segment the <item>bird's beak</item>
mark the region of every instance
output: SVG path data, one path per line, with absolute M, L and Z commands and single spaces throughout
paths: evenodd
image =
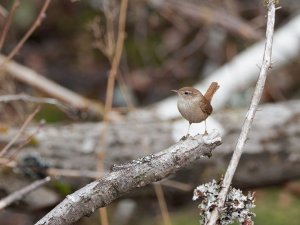
M 178 93 L 178 90 L 170 90 L 173 92 Z

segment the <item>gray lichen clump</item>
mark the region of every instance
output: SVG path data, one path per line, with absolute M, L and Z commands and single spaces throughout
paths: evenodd
M 255 201 L 253 193 L 249 192 L 247 196 L 243 194 L 241 190 L 230 187 L 224 206 L 220 211 L 220 218 L 217 224 L 223 225 L 232 224 L 236 220 L 243 225 L 248 225 L 253 224 L 252 217 L 256 215 L 249 210 L 255 207 L 254 201 Z M 218 204 L 218 196 L 221 190 L 222 186 L 222 181 L 218 182 L 214 180 L 213 181 L 199 186 L 194 190 L 193 200 L 200 200 L 201 202 L 199 205 L 201 220 L 200 219 L 201 224 L 206 224 L 211 212 Z

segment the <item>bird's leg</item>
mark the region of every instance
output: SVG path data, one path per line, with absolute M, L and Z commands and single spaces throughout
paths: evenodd
M 203 135 L 204 137 L 204 135 L 208 135 L 208 133 L 206 127 L 206 119 L 205 122 L 205 131 Z
M 181 140 L 186 140 L 189 136 L 189 132 L 191 124 L 189 121 L 188 131 L 187 129 L 187 134 L 180 139 Z
M 190 136 L 189 135 L 189 132 L 191 124 L 189 121 L 189 124 L 188 129 L 186 137 Z

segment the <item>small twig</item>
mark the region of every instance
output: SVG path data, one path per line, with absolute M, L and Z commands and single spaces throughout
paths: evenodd
M 134 106 L 134 102 L 133 104 L 132 98 L 129 92 L 128 86 L 127 86 L 124 78 L 120 71 L 117 77 L 118 84 L 120 88 L 120 90 L 122 94 L 127 106 L 125 107 L 127 112 L 129 111 L 133 111 L 135 107 Z M 116 109 L 116 107 L 113 108 Z
M 13 160 L 7 159 L 9 158 L 0 157 L 0 167 L 4 167 L 3 166 L 11 168 L 15 168 L 17 166 L 17 162 Z
M 101 20 L 99 16 L 96 16 L 92 21 L 87 24 L 87 28 L 90 30 L 93 35 L 95 40 L 92 44 L 93 47 L 97 49 L 105 55 L 111 63 L 111 57 L 113 57 L 108 54 L 108 48 L 106 44 L 106 38 L 102 36 L 104 36 L 104 31 L 101 26 Z
M 31 96 L 26 94 L 18 94 L 16 95 L 6 95 L 0 96 L 0 102 L 2 102 L 6 103 L 12 101 L 23 101 L 35 103 L 48 104 L 57 106 L 61 110 L 69 115 L 72 110 L 72 106 L 68 106 L 59 101 L 59 100 L 51 98 L 47 98 Z
M 39 74 L 32 70 L 13 61 L 11 61 L 7 64 L 6 69 L 8 73 L 16 79 L 29 85 L 47 94 L 72 106 L 84 112 L 86 112 L 93 117 L 98 116 L 98 117 L 102 116 L 103 112 L 103 105 L 99 102 L 93 101 L 82 96 L 46 78 L 41 74 Z M 5 57 L 2 55 L 0 55 L 0 62 L 5 60 Z
M 103 176 L 104 174 L 97 171 L 83 170 L 62 169 L 57 168 L 48 168 L 47 170 L 47 174 L 50 176 L 55 176 L 72 177 L 80 177 L 80 178 L 84 177 L 89 178 L 96 179 Z
M 107 119 L 109 113 L 112 107 L 112 105 L 113 95 L 115 82 L 120 62 L 123 49 L 124 42 L 125 36 L 125 26 L 127 10 L 128 0 L 122 0 L 121 3 L 120 9 L 119 24 L 118 34 L 117 39 L 114 58 L 113 57 L 110 73 L 109 71 L 107 86 L 106 98 L 104 110 L 104 119 Z
M 163 186 L 164 186 L 180 190 L 181 191 L 187 192 L 193 190 L 193 186 L 192 184 L 188 184 L 184 183 L 178 181 L 165 179 L 166 180 L 164 180 L 159 183 Z
M 45 12 L 47 9 L 49 5 L 51 0 L 45 0 L 43 5 L 36 19 L 30 28 L 25 34 L 23 37 L 13 49 L 5 59 L 0 65 L 0 68 L 3 69 L 7 63 L 8 62 L 17 54 L 20 49 L 31 35 L 41 23 L 42 21 L 45 17 Z
M 215 225 L 217 221 L 219 216 L 219 212 L 218 210 L 222 208 L 225 202 L 226 197 L 241 156 L 243 152 L 243 148 L 244 146 L 249 132 L 262 95 L 265 83 L 267 77 L 267 73 L 270 68 L 271 62 L 272 48 L 273 38 L 275 19 L 275 3 L 271 0 L 268 4 L 268 12 L 266 34 L 266 40 L 263 61 L 259 76 L 251 103 L 244 122 L 236 147 L 230 162 L 223 180 L 223 187 L 219 195 L 219 201 L 218 206 L 213 210 L 209 219 L 207 223 L 209 225 Z
M 118 69 L 120 62 L 121 56 L 123 49 L 124 42 L 125 36 L 125 26 L 127 10 L 128 0 L 122 0 L 121 2 L 119 20 L 119 25 L 118 34 L 115 53 L 114 57 L 112 61 L 111 69 L 109 73 L 108 78 L 106 96 L 103 118 L 103 127 L 102 132 L 100 136 L 100 150 L 98 156 L 98 157 L 102 162 L 104 156 L 103 154 L 106 143 L 106 130 L 109 124 L 108 117 L 109 119 L 109 112 L 111 111 L 112 107 L 113 96 L 116 77 Z M 100 169 L 100 171 L 103 171 L 103 165 L 98 164 L 98 169 Z
M 18 8 L 20 4 L 20 0 L 14 0 L 14 2 L 12 6 L 8 16 L 6 20 L 6 22 L 1 33 L 0 42 L 0 52 L 2 48 L 7 34 L 9 29 L 12 22 L 13 17 L 17 8 Z
M 171 220 L 169 215 L 167 206 L 164 194 L 162 187 L 159 183 L 154 183 L 154 186 L 155 192 L 157 196 L 158 201 L 164 225 L 171 225 Z
M 17 94 L 15 95 L 6 95 L 0 96 L 0 102 L 4 102 L 6 103 L 12 101 L 19 101 L 19 100 L 31 102 L 38 103 L 44 103 L 56 105 L 63 106 L 63 104 L 58 101 L 58 100 L 50 98 L 44 98 L 36 97 L 25 94 Z
M 172 54 L 166 61 L 163 66 L 165 69 L 164 73 L 171 71 L 175 73 L 176 73 L 177 67 L 175 66 L 180 65 L 181 61 L 183 61 L 187 58 L 191 56 L 196 53 L 199 49 L 205 42 L 205 40 L 204 35 L 202 31 L 199 31 L 195 36 L 193 40 L 186 45 L 179 48 L 174 52 Z
M 5 18 L 6 16 L 7 18 L 8 13 L 6 9 L 1 5 L 0 6 L 0 15 Z
M 13 193 L 6 197 L 0 200 L 0 210 L 2 210 L 14 202 L 20 200 L 26 195 L 49 182 L 51 179 L 50 177 L 46 177 L 46 178 L 36 181 L 22 189 Z
M 119 20 L 118 34 L 117 39 L 115 46 L 115 50 L 113 51 L 114 42 L 113 21 L 112 13 L 107 8 L 104 10 L 106 18 L 107 24 L 107 31 L 106 40 L 107 47 L 103 51 L 103 44 L 98 45 L 100 50 L 101 50 L 109 56 L 114 52 L 113 58 L 109 57 L 109 58 L 112 63 L 111 68 L 108 79 L 106 97 L 105 105 L 104 110 L 104 125 L 100 139 L 100 150 L 98 156 L 98 161 L 97 166 L 100 171 L 103 171 L 103 160 L 105 156 L 104 151 L 106 143 L 106 131 L 109 124 L 108 117 L 109 112 L 112 110 L 112 103 L 115 84 L 116 78 L 117 77 L 121 90 L 129 108 L 129 109 L 133 109 L 134 107 L 129 97 L 124 80 L 123 80 L 122 76 L 118 75 L 118 70 L 122 54 L 125 36 L 126 15 L 127 11 L 128 0 L 121 1 Z M 158 182 L 154 187 L 162 214 L 164 225 L 171 225 L 166 203 L 162 189 L 162 188 Z M 101 224 L 108 224 L 106 217 L 106 212 L 104 208 L 100 208 L 101 221 L 102 219 Z
M 34 117 L 38 112 L 40 109 L 40 107 L 37 107 L 34 111 L 34 112 L 29 115 L 18 132 L 10 141 L 1 151 L 0 153 L 0 157 L 3 157 L 4 153 L 5 155 L 6 153 L 11 146 L 16 142 L 23 133 L 26 128 L 30 123 Z
M 68 177 L 83 178 L 87 178 L 96 179 L 105 175 L 104 174 L 97 171 L 89 170 L 83 170 L 69 169 L 55 168 L 51 167 L 46 169 L 46 173 L 48 176 L 55 177 Z M 4 158 L 0 158 L 0 166 L 6 166 L 4 167 L 14 168 L 18 166 L 18 162 L 13 159 Z M 167 182 L 163 181 L 166 183 L 165 186 L 172 187 L 181 190 L 185 191 L 185 189 L 183 189 L 179 186 L 176 183 L 176 187 L 175 185 L 169 185 Z M 192 188 L 188 189 L 191 190 L 191 189 Z M 183 185 L 185 184 L 180 184 Z
M 39 132 L 42 128 L 45 123 L 45 122 L 46 121 L 42 120 L 39 125 L 33 133 L 29 136 L 18 146 L 12 151 L 9 152 L 6 157 L 7 158 L 12 161 L 22 148 L 27 145 Z
M 113 4 L 111 3 L 115 1 L 108 0 L 106 4 L 104 4 L 104 13 L 106 20 L 106 33 L 107 33 L 105 37 L 105 46 L 106 44 L 105 51 L 107 56 L 110 61 L 113 59 L 115 53 L 116 47 L 115 35 L 114 28 L 114 16 L 112 10 L 114 8 L 113 6 L 109 7 L 109 4 Z M 120 7 L 120 11 L 121 13 L 121 9 Z M 121 17 L 121 14 L 120 15 Z M 119 24 L 120 26 L 120 23 Z

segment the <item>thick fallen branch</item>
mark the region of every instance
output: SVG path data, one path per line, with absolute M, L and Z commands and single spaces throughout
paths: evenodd
M 234 178 L 234 185 L 241 188 L 255 188 L 287 182 L 300 177 L 300 154 L 298 150 L 300 145 L 300 100 L 261 105 L 258 111 L 237 172 Z M 37 125 L 29 125 L 24 134 L 11 148 L 12 152 L 30 136 L 34 133 L 33 144 L 25 146 L 17 157 L 17 161 L 10 162 L 8 166 L 15 167 L 14 171 L 24 172 L 29 170 L 28 162 L 37 162 L 37 168 L 32 168 L 32 170 L 52 176 L 59 177 L 61 181 L 65 182 L 75 190 L 83 186 L 93 178 L 103 176 L 96 172 L 96 153 L 99 134 L 102 130 L 102 123 L 92 123 L 56 124 L 45 124 L 36 135 Z M 112 123 L 108 131 L 108 145 L 104 162 L 107 173 L 112 165 L 127 162 L 147 154 L 153 154 L 175 143 L 171 136 L 174 122 L 168 121 L 161 122 L 155 119 L 150 111 L 145 112 L 139 112 L 140 117 L 134 114 L 121 123 Z M 201 158 L 197 163 L 168 178 L 185 183 L 194 187 L 198 184 L 219 176 L 221 171 L 225 171 L 239 135 L 246 111 L 247 110 L 225 110 L 213 115 L 215 123 L 208 121 L 209 128 L 216 128 L 222 132 L 223 142 L 219 150 L 215 151 L 211 159 Z M 6 192 L 11 193 L 30 183 L 27 177 L 13 173 L 9 175 L 10 180 L 4 177 L 0 183 L 0 188 Z M 51 207 L 56 201 L 50 201 L 46 198 L 40 198 L 35 191 L 30 198 L 23 199 L 28 207 L 36 209 L 43 205 L 43 207 Z M 20 128 L 9 129 L 1 133 L 0 142 L 4 146 L 16 135 Z M 131 197 L 144 196 L 152 197 L 152 193 L 146 189 L 140 189 Z M 172 193 L 179 199 L 192 194 L 172 189 Z M 32 201 L 33 197 L 39 200 L 38 204 Z M 25 183 L 17 185 L 22 179 Z M 38 167 L 39 164 L 48 167 Z M 203 131 L 199 128 L 198 133 Z M 134 118 L 134 122 L 129 118 Z
M 247 157 L 242 158 L 243 162 L 240 166 L 240 173 L 250 173 L 246 166 L 248 163 L 253 165 L 265 165 L 266 160 L 272 162 L 272 155 L 276 154 L 280 163 L 285 165 L 284 170 L 279 173 L 274 173 L 274 169 L 270 166 L 260 170 L 251 171 L 255 176 L 251 176 L 241 181 L 242 176 L 235 180 L 241 185 L 246 187 L 253 183 L 253 186 L 262 185 L 266 185 L 266 177 L 269 181 L 269 184 L 274 183 L 282 182 L 283 175 L 294 167 L 291 162 L 285 161 L 289 157 L 293 158 L 299 153 L 295 150 L 300 144 L 300 101 L 288 101 L 279 103 L 261 105 L 245 148 Z M 34 136 L 34 142 L 37 144 L 25 146 L 18 158 L 19 163 L 24 159 L 35 155 L 51 167 L 67 170 L 88 170 L 95 171 L 96 165 L 96 151 L 98 148 L 98 137 L 103 128 L 102 123 L 97 123 L 54 124 L 45 124 L 38 134 Z M 105 162 L 105 166 L 108 170 L 113 163 L 123 163 L 150 153 L 153 154 L 171 145 L 175 142 L 172 138 L 173 126 L 174 122 L 168 121 L 163 122 L 155 120 L 150 110 L 146 112 L 139 112 L 140 120 L 135 115 L 131 115 L 126 120 L 121 123 L 113 123 L 107 131 L 109 136 Z M 215 123 L 208 121 L 209 130 L 213 128 L 217 128 L 224 131 L 222 149 L 214 154 L 214 159 L 218 161 L 210 172 L 224 170 L 239 134 L 241 126 L 243 122 L 246 110 L 226 110 L 213 115 Z M 0 142 L 5 146 L 18 132 L 20 127 L 8 129 L 6 132 L 1 133 Z M 30 125 L 27 129 L 23 137 L 12 146 L 10 150 L 14 151 L 19 144 L 23 143 L 23 139 L 33 134 L 38 129 L 37 125 Z M 300 174 L 300 171 L 292 171 L 287 174 Z M 210 163 L 201 162 L 202 169 Z M 255 163 L 251 157 L 256 158 Z M 130 119 L 135 117 L 135 122 Z M 199 128 L 198 133 L 203 131 Z
M 221 144 L 221 139 L 218 133 L 214 132 L 204 138 L 199 135 L 194 138 L 190 138 L 184 141 L 180 141 L 166 150 L 134 160 L 130 163 L 113 167 L 112 172 L 100 179 L 89 184 L 83 188 L 68 196 L 63 201 L 44 217 L 35 224 L 49 224 L 54 225 L 65 224 L 63 225 L 72 224 L 84 216 L 89 215 L 94 212 L 97 208 L 105 206 L 126 193 L 136 188 L 141 187 L 164 178 L 178 170 L 178 169 L 189 165 L 201 157 L 211 154 L 211 151 L 216 147 Z

